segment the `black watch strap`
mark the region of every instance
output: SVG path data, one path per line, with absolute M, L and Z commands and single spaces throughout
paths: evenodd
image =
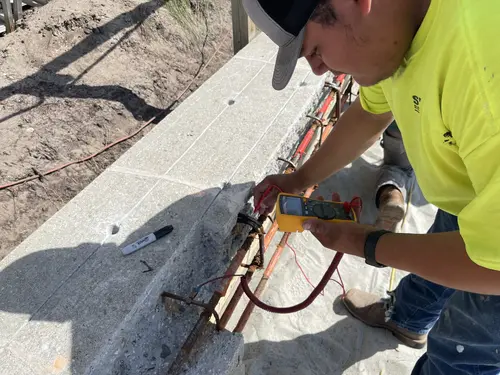
M 364 252 L 365 262 L 370 265 L 379 268 L 387 267 L 386 266 L 377 262 L 375 254 L 376 254 L 376 247 L 379 240 L 381 236 L 385 234 L 392 233 L 392 232 L 385 230 L 376 230 L 378 231 L 370 232 L 367 236 L 365 242 L 364 248 Z

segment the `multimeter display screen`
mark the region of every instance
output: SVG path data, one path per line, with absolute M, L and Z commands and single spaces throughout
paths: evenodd
M 302 199 L 297 197 L 283 197 L 282 200 L 282 213 L 288 215 L 303 216 L 303 210 Z
M 342 220 L 352 220 L 350 212 L 346 212 L 343 204 L 339 202 L 331 202 L 304 198 L 292 196 L 281 196 L 280 201 L 280 209 L 282 214 L 287 215 L 306 217 L 315 217 L 326 220 L 331 220 L 335 219 Z

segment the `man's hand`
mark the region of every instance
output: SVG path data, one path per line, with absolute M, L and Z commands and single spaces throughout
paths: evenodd
M 320 242 L 324 247 L 341 252 L 363 257 L 364 255 L 360 250 L 364 249 L 364 242 L 368 233 L 376 229 L 373 227 L 351 222 L 331 222 L 315 219 L 304 221 L 303 228 L 311 232 Z M 356 204 L 353 208 L 359 223 L 361 212 L 361 207 Z M 333 193 L 332 198 L 333 201 L 342 201 L 338 193 Z
M 299 194 L 306 187 L 303 187 L 300 180 L 294 172 L 290 174 L 280 174 L 268 176 L 254 188 L 254 204 L 256 208 L 260 201 L 259 213 L 267 215 L 272 212 L 276 203 L 278 195 L 280 191 L 277 189 L 267 189 L 271 186 L 276 186 L 284 192 L 291 194 Z M 267 190 L 268 193 L 264 199 L 260 202 Z
M 312 219 L 307 221 L 303 224 L 303 228 L 311 232 L 319 241 L 324 247 L 330 249 L 344 253 L 363 257 L 364 243 L 367 235 L 376 229 L 373 227 L 351 222 L 329 222 L 317 219 Z
M 377 244 L 376 257 L 378 262 L 397 269 L 416 274 L 432 282 L 448 287 L 473 293 L 479 293 L 489 295 L 500 295 L 500 272 L 482 267 L 472 262 L 466 251 L 465 244 L 459 232 L 452 232 L 425 234 L 390 234 L 382 236 Z M 321 243 L 325 247 L 343 253 L 358 256 L 364 259 L 364 246 L 367 234 L 376 228 L 351 222 L 326 222 L 321 220 L 313 219 L 304 222 L 303 228 L 311 232 Z

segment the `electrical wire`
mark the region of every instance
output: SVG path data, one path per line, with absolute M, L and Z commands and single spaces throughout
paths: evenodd
M 346 295 L 346 291 L 344 283 L 338 267 L 337 268 L 337 273 L 340 280 L 340 282 L 337 282 L 339 281 L 331 279 L 340 285 L 342 289 L 343 293 L 342 296 L 344 296 Z
M 277 189 L 279 192 L 283 192 L 283 191 L 279 186 L 272 184 L 270 184 L 266 189 L 256 204 L 254 209 L 254 213 L 259 211 L 261 207 L 263 201 L 269 194 L 273 189 Z
M 296 251 L 287 241 L 286 244 L 290 249 L 293 252 L 294 256 L 295 262 L 297 266 L 301 272 L 308 284 L 312 286 L 313 290 L 316 287 L 310 280 L 309 278 L 300 264 L 298 260 L 297 253 Z M 324 292 L 322 289 L 321 294 L 322 295 L 324 296 Z

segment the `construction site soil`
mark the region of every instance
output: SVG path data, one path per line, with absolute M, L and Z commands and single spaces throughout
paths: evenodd
M 232 55 L 230 2 L 226 0 L 169 0 L 165 1 L 115 0 L 52 0 L 47 5 L 26 12 L 15 31 L 0 38 L 0 187 L 0 260 L 95 178 L 224 64 Z M 42 177 L 46 171 L 95 153 L 118 139 L 132 134 L 153 118 L 152 122 L 135 136 L 110 148 L 96 157 Z M 38 174 L 37 179 L 11 187 L 4 187 L 15 181 Z

